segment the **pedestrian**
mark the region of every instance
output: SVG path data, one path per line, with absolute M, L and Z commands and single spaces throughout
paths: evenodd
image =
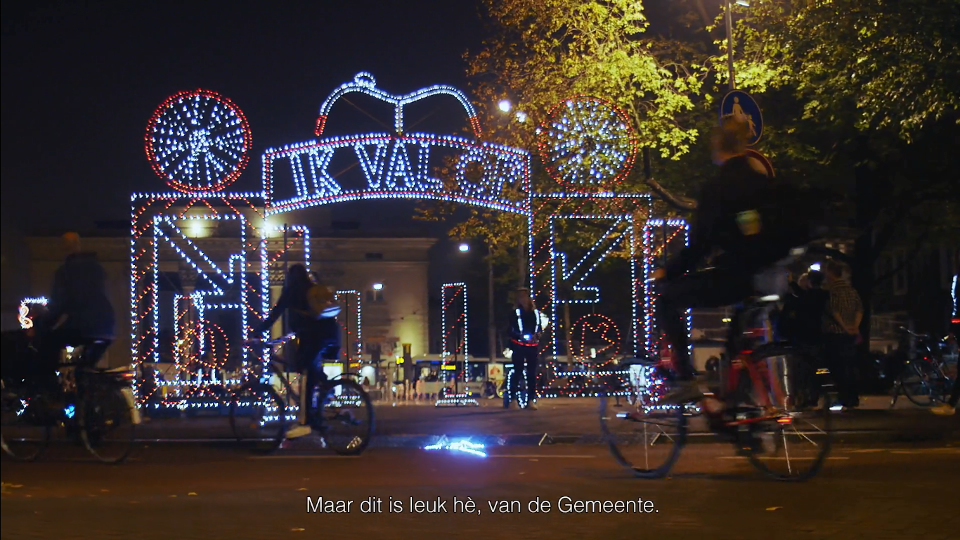
M 511 345 L 512 355 L 511 359 L 514 367 L 513 374 L 510 380 L 510 393 L 517 398 L 518 404 L 521 408 L 536 410 L 535 399 L 536 401 L 537 378 L 539 359 L 539 341 L 546 324 L 545 317 L 537 310 L 528 288 L 518 288 L 517 293 L 517 301 L 511 316 Z M 519 394 L 519 385 L 521 376 L 525 379 L 526 386 L 523 394 Z
M 41 346 L 44 370 L 55 377 L 54 371 L 59 361 L 60 352 L 67 346 L 93 345 L 97 340 L 103 344 L 83 359 L 92 365 L 98 361 L 115 335 L 115 314 L 106 291 L 106 273 L 94 252 L 82 251 L 80 237 L 76 232 L 68 232 L 62 236 L 62 246 L 66 255 L 63 263 L 56 271 L 50 294 L 46 319 L 41 324 Z
M 289 327 L 296 335 L 296 370 L 300 375 L 300 394 L 299 423 L 286 432 L 288 438 L 302 437 L 311 433 L 308 418 L 312 390 L 327 378 L 322 369 L 324 360 L 337 360 L 339 356 L 339 327 L 336 320 L 336 304 L 332 291 L 321 283 L 314 283 L 303 264 L 294 264 L 289 268 L 284 286 L 277 303 L 257 329 L 256 333 L 266 333 L 285 311 Z
M 951 336 L 954 348 L 956 350 L 957 343 L 960 338 L 960 306 L 957 305 L 960 300 L 960 274 L 953 275 L 951 291 L 952 303 L 951 317 L 950 320 Z M 944 404 L 931 408 L 935 415 L 953 415 L 960 400 L 960 368 L 955 375 L 951 393 L 946 404 Z M 960 268 L 960 253 L 958 253 L 955 260 L 955 267 Z
M 947 416 L 955 414 L 958 403 L 960 400 L 960 374 L 954 378 L 951 392 L 949 397 L 947 403 L 933 407 L 932 411 L 934 414 Z
M 838 261 L 831 260 L 826 267 L 826 288 L 828 297 L 822 317 L 822 337 L 823 353 L 838 389 L 839 405 L 844 408 L 856 408 L 859 404 L 857 383 L 856 348 L 859 338 L 859 328 L 863 315 L 862 303 L 858 293 L 849 283 L 847 268 Z

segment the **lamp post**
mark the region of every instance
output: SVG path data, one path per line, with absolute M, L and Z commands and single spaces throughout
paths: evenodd
M 731 0 L 726 0 L 725 5 L 725 21 L 726 31 L 728 70 L 728 78 L 729 90 L 732 91 L 736 89 L 735 80 L 735 75 L 733 59 L 733 41 L 732 8 L 732 4 Z
M 734 65 L 733 58 L 733 37 L 732 6 L 733 3 L 745 7 L 749 7 L 749 0 L 725 0 L 725 18 L 726 36 L 728 57 L 727 61 L 728 65 L 728 79 L 729 91 L 736 90 Z

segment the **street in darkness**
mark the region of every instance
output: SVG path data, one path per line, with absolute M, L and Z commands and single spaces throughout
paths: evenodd
M 374 449 L 355 459 L 318 452 L 256 456 L 232 444 L 155 443 L 140 447 L 129 463 L 116 468 L 91 462 L 78 448 L 53 448 L 45 462 L 29 464 L 3 462 L 3 538 L 284 538 L 288 537 L 371 538 L 437 534 L 491 538 L 624 538 L 649 535 L 658 538 L 690 538 L 693 534 L 719 538 L 903 538 L 948 539 L 960 524 L 955 502 L 949 495 L 960 479 L 960 448 L 953 444 L 845 445 L 834 450 L 820 476 L 805 483 L 780 483 L 767 480 L 723 444 L 696 444 L 687 448 L 670 478 L 653 481 L 635 479 L 613 462 L 605 447 L 589 445 L 495 448 L 484 458 L 467 454 L 413 449 Z M 610 511 L 613 507 L 641 500 L 640 511 Z M 323 499 L 323 507 L 310 511 L 310 502 Z M 380 500 L 379 506 L 361 503 Z

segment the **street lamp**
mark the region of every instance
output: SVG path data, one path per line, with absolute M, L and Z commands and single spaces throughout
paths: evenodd
M 374 283 L 372 287 L 373 287 L 373 290 L 379 291 L 383 289 L 383 284 L 381 283 Z
M 733 3 L 743 7 L 749 7 L 751 3 L 747 0 L 735 0 L 735 2 L 731 2 L 731 0 L 725 0 L 725 18 L 728 64 L 729 91 L 736 90 L 735 79 L 735 75 L 733 59 L 733 36 L 732 7 Z
M 499 100 L 498 107 L 502 112 L 507 113 L 512 109 L 512 105 L 510 101 L 506 99 L 504 99 L 500 101 Z
M 459 251 L 462 252 L 467 252 L 471 249 L 470 248 L 469 244 L 465 243 L 461 243 L 459 246 Z

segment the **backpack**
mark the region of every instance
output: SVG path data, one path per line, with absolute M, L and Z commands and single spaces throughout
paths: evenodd
M 324 285 L 314 284 L 307 290 L 307 297 L 309 309 L 309 315 L 315 319 L 332 318 L 337 316 L 340 312 L 340 307 L 336 302 L 332 291 Z

